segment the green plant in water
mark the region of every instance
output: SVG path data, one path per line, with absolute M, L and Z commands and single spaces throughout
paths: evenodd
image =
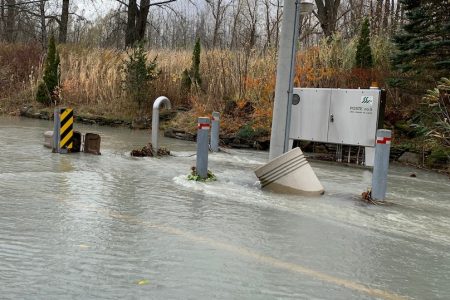
M 207 182 L 216 181 L 217 179 L 217 178 L 209 169 L 207 173 L 207 178 L 201 178 L 199 174 L 197 173 L 196 168 L 197 167 L 192 167 L 191 170 L 191 175 L 190 173 L 187 177 L 188 180 L 197 181 Z

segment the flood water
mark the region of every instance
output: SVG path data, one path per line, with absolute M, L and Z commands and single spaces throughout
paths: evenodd
M 268 152 L 230 150 L 226 153 L 211 154 L 209 167 L 219 179 L 215 182 L 201 183 L 187 181 L 186 176 L 195 162 L 195 143 L 162 138 L 161 143 L 169 148 L 175 156 L 157 159 L 129 157 L 129 150 L 143 146 L 150 138 L 150 131 L 133 131 L 126 129 L 75 125 L 77 131 L 100 133 L 102 138 L 102 156 L 83 154 L 58 155 L 42 146 L 43 132 L 52 128 L 51 122 L 0 117 L 0 299 L 409 299 L 450 299 L 450 180 L 443 175 L 395 165 L 391 165 L 389 172 L 388 205 L 379 206 L 367 205 L 358 200 L 359 196 L 372 183 L 370 170 L 320 162 L 311 163 L 326 190 L 323 197 L 288 196 L 261 191 L 253 170 L 268 161 Z M 414 171 L 416 178 L 408 177 Z

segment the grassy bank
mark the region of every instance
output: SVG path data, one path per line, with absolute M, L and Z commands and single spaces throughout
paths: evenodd
M 168 96 L 176 108 L 186 108 L 190 111 L 174 122 L 181 125 L 191 116 L 208 114 L 214 110 L 219 111 L 232 122 L 224 122 L 227 132 L 235 132 L 244 126 L 258 128 L 270 129 L 275 81 L 276 57 L 275 52 L 210 50 L 202 52 L 200 68 L 202 83 L 198 89 L 187 92 L 182 88 L 182 71 L 190 68 L 192 55 L 190 50 L 150 50 L 147 56 L 149 60 L 156 57 L 160 75 L 154 82 L 145 104 L 144 110 L 150 117 L 152 100 L 161 95 Z M 73 106 L 83 113 L 132 119 L 136 114 L 137 106 L 130 99 L 123 88 L 124 74 L 123 68 L 127 53 L 123 51 L 110 49 L 88 49 L 73 45 L 59 47 L 61 60 L 60 75 L 62 104 Z M 371 70 L 363 70 L 353 69 L 353 58 L 356 50 L 355 41 L 347 42 L 337 39 L 332 43 L 327 43 L 298 53 L 297 62 L 296 85 L 308 87 L 339 87 L 343 88 L 368 87 L 371 81 L 377 81 L 383 85 L 386 71 L 386 50 L 374 55 L 379 68 Z M 42 67 L 44 54 L 37 45 L 14 45 L 0 44 L 0 80 L 2 88 L 0 95 L 2 113 L 12 113 L 25 103 L 36 103 L 33 96 L 42 77 Z M 375 38 L 374 44 L 381 42 Z
M 168 96 L 175 108 L 181 110 L 168 126 L 191 132 L 196 131 L 196 117 L 203 115 L 210 115 L 212 111 L 220 111 L 222 116 L 222 131 L 225 136 L 254 140 L 269 138 L 270 132 L 276 70 L 276 52 L 210 50 L 202 51 L 200 67 L 202 82 L 198 88 L 187 91 L 182 87 L 182 73 L 192 65 L 192 53 L 188 50 L 164 50 L 149 50 L 147 56 L 150 61 L 156 57 L 160 75 L 152 84 L 152 88 L 144 104 L 145 116 L 150 118 L 152 101 L 160 95 Z M 386 79 L 391 75 L 389 58 L 394 48 L 385 37 L 372 37 L 372 45 L 375 67 L 371 69 L 358 69 L 353 67 L 356 50 L 356 40 L 345 41 L 337 37 L 331 42 L 324 42 L 317 46 L 297 52 L 295 85 L 306 87 L 367 88 L 374 81 L 387 90 L 386 126 L 395 130 L 394 144 L 414 152 L 425 151 L 428 156 L 438 147 L 445 157 L 449 147 L 439 139 L 424 138 L 424 134 L 413 130 L 413 119 L 421 102 L 421 97 L 405 94 L 387 86 Z M 73 106 L 79 114 L 131 121 L 137 114 L 137 105 L 132 101 L 123 88 L 124 74 L 124 63 L 128 55 L 125 51 L 110 49 L 88 49 L 73 45 L 58 47 L 61 59 L 60 75 L 61 105 Z M 37 108 L 42 107 L 33 99 L 42 76 L 44 54 L 38 45 L 0 44 L 0 113 L 17 114 L 22 105 L 31 104 Z

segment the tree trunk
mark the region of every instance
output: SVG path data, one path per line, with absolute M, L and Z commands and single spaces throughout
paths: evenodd
M 39 4 L 40 14 L 40 18 L 41 36 L 41 43 L 43 48 L 46 48 L 47 46 L 47 33 L 45 17 L 45 0 L 41 0 Z
M 69 8 L 70 0 L 63 0 L 62 10 L 61 15 L 61 19 L 59 31 L 59 43 L 66 43 L 67 41 L 68 22 L 69 14 Z
M 271 46 L 271 28 L 270 9 L 270 4 L 269 0 L 265 0 L 264 2 L 265 12 L 265 28 L 267 37 L 266 38 L 266 42 L 265 49 L 269 49 Z
M 212 13 L 215 20 L 213 34 L 212 48 L 214 48 L 217 46 L 219 30 L 220 27 L 222 22 L 222 8 L 223 10 L 222 4 L 222 0 L 218 0 L 217 2 L 217 6 L 215 8 L 214 6 L 214 2 L 211 2 Z
M 382 27 L 381 25 L 382 18 L 382 14 L 383 0 L 377 0 L 377 3 L 375 13 L 375 32 L 379 33 L 380 32 Z
M 133 46 L 133 45 L 136 40 L 136 19 L 138 11 L 136 0 L 129 0 L 128 10 L 127 17 L 127 23 L 125 41 L 125 46 L 128 47 Z
M 390 17 L 390 25 L 389 30 L 392 35 L 395 31 L 395 13 L 394 0 L 391 0 L 390 14 L 389 19 Z
M 0 41 L 2 41 L 4 37 L 5 25 L 5 4 L 4 0 L 1 0 L 0 3 L 1 7 L 0 5 Z
M 383 27 L 382 25 L 383 31 L 387 32 L 389 30 L 389 26 L 390 8 L 390 0 L 385 0 L 384 12 L 383 17 Z
M 148 16 L 150 8 L 150 0 L 141 0 L 140 3 L 140 9 L 137 16 L 138 16 L 136 24 L 136 41 L 141 41 L 145 39 L 146 28 Z
M 340 4 L 340 0 L 315 0 L 317 8 L 317 16 L 324 34 L 328 39 L 333 35 L 336 30 L 337 17 L 338 11 Z
M 364 1 L 362 0 L 351 0 L 349 1 L 350 9 L 350 35 L 354 35 L 358 32 L 363 14 L 364 8 Z
M 237 10 L 233 18 L 233 23 L 232 28 L 231 39 L 230 48 L 232 49 L 237 48 L 238 40 L 238 28 L 240 20 L 241 8 L 241 0 L 238 0 L 237 5 Z
M 279 43 L 280 23 L 281 25 L 282 12 L 280 0 L 277 0 L 277 8 L 276 12 L 277 18 L 276 22 L 275 39 L 275 43 L 274 41 L 275 47 L 278 47 Z
M 15 4 L 16 6 L 16 1 L 14 0 L 6 0 L 7 10 L 7 14 L 5 27 L 6 31 L 5 37 L 7 42 L 14 42 L 15 36 L 15 25 L 16 13 L 16 9 Z
M 257 36 L 256 35 L 257 31 L 256 31 L 258 20 L 258 1 L 256 0 L 252 3 L 251 4 L 249 0 L 246 0 L 247 12 L 247 22 L 249 22 L 248 35 L 246 38 L 247 42 L 248 41 L 246 49 L 249 51 L 255 47 L 256 43 L 257 39 L 256 41 Z
M 400 1 L 397 1 L 397 3 L 395 11 L 394 20 L 392 28 L 393 32 L 396 32 L 399 23 L 400 13 L 401 8 Z
M 371 0 L 369 0 L 370 4 L 370 24 L 371 32 L 375 32 L 375 21 L 373 5 L 373 1 Z
M 133 46 L 136 42 L 144 40 L 146 31 L 147 21 L 150 8 L 150 0 L 140 0 L 140 6 L 137 5 L 137 0 L 129 0 L 128 8 L 127 23 L 125 41 L 125 46 L 128 47 Z

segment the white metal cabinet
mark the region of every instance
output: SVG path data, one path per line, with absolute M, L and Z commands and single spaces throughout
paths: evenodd
M 294 88 L 294 95 L 297 94 L 300 98 L 300 102 L 297 104 L 292 106 L 292 110 L 290 132 L 290 139 L 307 140 L 322 142 L 328 142 L 328 119 L 330 107 L 331 95 L 331 89 L 326 89 Z
M 294 88 L 294 95 L 300 96 L 300 101 L 297 105 L 293 100 L 289 138 L 292 140 L 305 140 L 330 143 L 371 147 L 375 146 L 376 131 L 382 123 L 384 108 L 384 97 L 382 97 L 382 91 L 378 89 L 338 89 Z
M 378 126 L 378 115 L 380 94 L 380 90 L 362 90 L 334 89 L 331 93 L 331 99 L 329 117 L 329 127 L 327 139 L 329 143 L 366 146 L 375 146 L 376 131 Z

